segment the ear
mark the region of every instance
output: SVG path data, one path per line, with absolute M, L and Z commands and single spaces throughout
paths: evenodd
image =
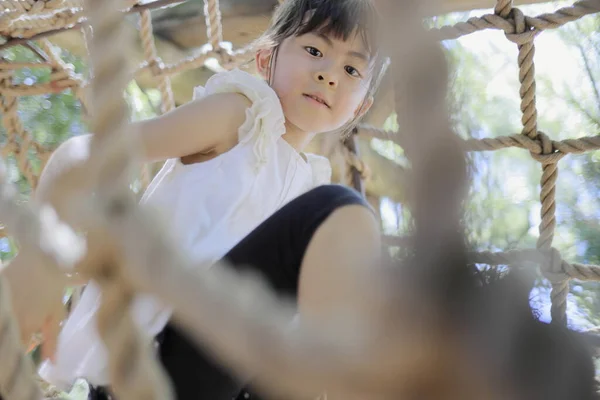
M 272 53 L 272 49 L 262 49 L 257 51 L 255 58 L 257 72 L 264 78 L 262 79 L 268 79 L 269 75 L 270 64 Z
M 369 96 L 363 103 L 362 105 L 358 107 L 355 111 L 355 118 L 362 118 L 370 109 L 374 102 L 374 100 L 373 96 Z

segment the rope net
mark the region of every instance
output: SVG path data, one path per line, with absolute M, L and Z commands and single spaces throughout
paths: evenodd
M 149 72 L 157 82 L 161 97 L 161 113 L 175 108 L 170 76 L 204 65 L 209 58 L 215 58 L 225 69 L 233 68 L 246 61 L 253 52 L 251 47 L 232 50 L 223 45 L 223 31 L 218 0 L 204 0 L 204 8 L 208 42 L 199 53 L 173 64 L 164 63 L 157 52 L 152 29 L 151 9 L 177 2 L 161 0 L 140 3 L 136 0 L 88 0 L 85 4 L 76 0 L 4 0 L 0 5 L 0 36 L 6 38 L 0 49 L 15 45 L 26 45 L 38 55 L 39 63 L 16 63 L 0 57 L 0 104 L 7 140 L 1 151 L 3 158 L 14 157 L 20 171 L 33 189 L 37 186 L 39 172 L 54 150 L 37 143 L 18 117 L 18 98 L 72 90 L 91 117 L 90 124 L 95 135 L 90 165 L 93 170 L 109 160 L 125 170 L 130 163 L 127 152 L 106 145 L 108 141 L 120 142 L 125 135 L 117 135 L 127 123 L 124 112 L 115 120 L 111 107 L 88 104 L 90 98 L 110 99 L 116 103 L 121 103 L 124 85 L 128 78 L 124 68 L 114 70 L 114 65 L 124 64 L 122 50 L 99 57 L 98 48 L 108 41 L 118 42 L 122 33 L 120 27 L 124 14 L 139 13 L 141 42 L 145 61 L 137 68 L 136 74 Z M 600 136 L 554 141 L 537 127 L 535 63 L 535 38 L 544 30 L 556 28 L 587 15 L 600 12 L 600 0 L 583 0 L 552 13 L 529 17 L 507 0 L 498 0 L 493 13 L 473 18 L 455 25 L 430 30 L 437 40 L 453 39 L 487 29 L 502 30 L 509 40 L 517 45 L 523 130 L 519 133 L 495 138 L 463 140 L 463 148 L 468 151 L 491 151 L 512 147 L 526 149 L 542 168 L 540 199 L 542 205 L 537 248 L 501 253 L 482 252 L 470 255 L 473 262 L 492 265 L 508 265 L 529 261 L 539 264 L 545 277 L 552 283 L 552 320 L 566 325 L 566 303 L 570 280 L 600 280 L 600 267 L 566 262 L 552 245 L 555 227 L 555 193 L 559 161 L 568 154 L 577 154 L 600 149 Z M 103 196 L 100 203 L 109 217 L 106 222 L 94 219 L 83 224 L 74 215 L 68 224 L 85 227 L 89 237 L 100 244 L 89 249 L 90 257 L 84 268 L 85 275 L 101 282 L 106 298 L 100 311 L 99 330 L 109 349 L 112 381 L 119 398 L 170 398 L 171 394 L 162 373 L 144 349 L 148 346 L 135 332 L 131 318 L 124 312 L 133 296 L 133 289 L 126 284 L 120 265 L 125 262 L 114 250 L 114 243 L 106 243 L 106 231 L 113 232 L 116 239 L 130 233 L 129 239 L 136 241 L 138 260 L 166 260 L 175 265 L 184 263 L 171 248 L 150 248 L 155 241 L 141 239 L 153 235 L 152 228 L 147 230 L 148 235 L 136 234 L 146 223 L 135 212 L 131 218 L 121 218 L 135 206 L 125 201 L 114 206 L 125 197 L 128 189 L 124 182 L 117 184 L 105 174 L 97 174 L 96 187 Z M 34 252 L 50 266 L 59 269 L 67 254 L 73 251 L 57 243 L 40 248 L 39 243 L 49 237 L 43 234 L 53 223 L 43 220 L 35 208 L 18 208 L 14 203 L 14 193 L 5 190 L 0 206 L 7 231 L 19 238 L 23 251 Z M 39 398 L 30 367 L 19 349 L 20 345 L 10 317 L 10 309 L 2 297 L 0 304 L 0 360 L 0 387 L 8 388 L 8 398 Z M 61 59 L 59 50 L 46 38 L 50 35 L 64 29 L 80 29 L 88 41 L 94 81 L 90 84 Z M 48 68 L 51 72 L 49 81 L 27 85 L 14 82 L 12 75 L 21 68 Z M 87 180 L 81 171 L 71 171 L 53 190 L 66 199 L 69 193 L 76 193 Z M 352 139 L 343 155 L 356 182 L 368 176 L 368 168 L 352 148 Z M 388 140 L 404 146 L 408 138 L 401 134 L 360 125 L 357 135 Z M 146 185 L 152 177 L 146 167 L 141 176 Z M 111 74 L 111 84 L 106 86 L 106 74 Z M 2 171 L 2 184 L 6 185 L 6 172 Z M 39 162 L 39 167 L 33 168 L 32 157 Z M 166 286 L 176 281 L 165 278 Z M 0 295 L 5 296 L 3 288 L 0 280 Z M 90 24 L 95 31 L 89 36 Z M 154 256 L 143 258 L 142 253 Z M 114 71 L 121 71 L 115 78 Z M 107 125 L 106 120 L 116 121 Z

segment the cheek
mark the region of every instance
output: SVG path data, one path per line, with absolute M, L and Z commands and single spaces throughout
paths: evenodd
M 339 118 L 347 121 L 354 118 L 356 112 L 362 104 L 365 98 L 367 92 L 367 88 L 361 86 L 349 90 L 342 94 L 341 93 L 340 99 Z
M 289 80 L 287 76 L 286 72 L 281 65 L 277 65 L 275 71 L 275 75 L 272 80 L 271 84 L 273 88 L 277 94 L 279 98 L 284 98 L 289 91 L 289 86 L 288 82 Z
M 274 78 L 272 82 L 273 88 L 277 93 L 279 97 L 283 99 L 290 93 L 300 80 L 298 64 L 294 59 L 295 57 L 289 57 L 278 57 L 278 59 L 274 66 L 275 70 Z

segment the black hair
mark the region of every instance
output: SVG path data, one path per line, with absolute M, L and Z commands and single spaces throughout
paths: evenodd
M 265 32 L 255 43 L 255 48 L 269 48 L 274 50 L 270 61 L 271 71 L 270 78 L 273 74 L 278 48 L 286 38 L 317 32 L 336 39 L 345 41 L 355 34 L 359 35 L 362 39 L 371 61 L 371 77 L 368 90 L 363 101 L 362 108 L 369 97 L 374 96 L 383 76 L 388 63 L 380 48 L 379 16 L 372 0 L 285 0 L 276 10 L 269 27 Z M 349 134 L 357 125 L 359 121 L 356 117 L 339 130 L 344 134 Z

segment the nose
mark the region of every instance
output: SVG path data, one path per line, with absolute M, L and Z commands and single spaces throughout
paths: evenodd
M 328 85 L 328 86 L 332 88 L 336 88 L 338 84 L 338 81 L 334 74 L 327 72 L 321 71 L 319 71 L 315 73 L 315 80 L 320 83 L 324 83 Z

